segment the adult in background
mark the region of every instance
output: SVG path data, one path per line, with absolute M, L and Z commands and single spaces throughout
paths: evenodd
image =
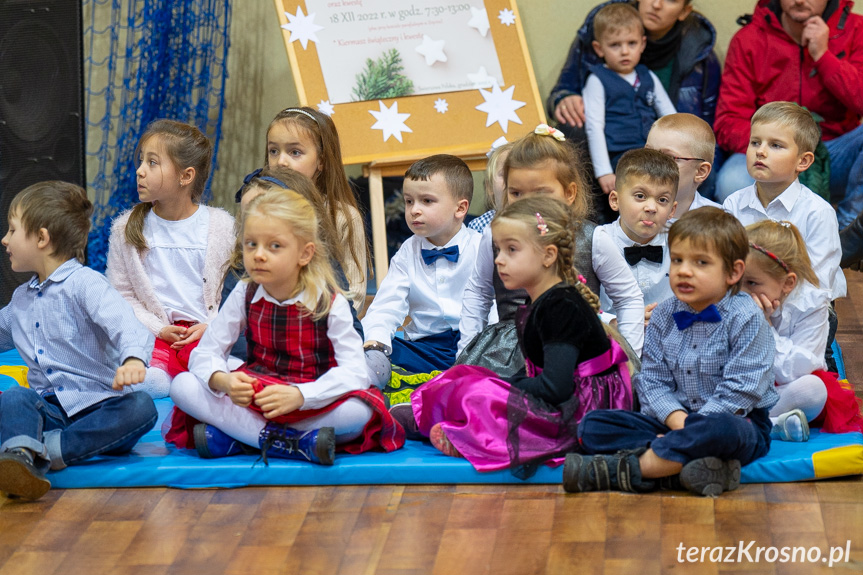
M 837 213 L 840 229 L 851 223 L 863 209 L 863 129 L 860 124 L 863 107 L 863 17 L 852 13 L 852 0 L 760 0 L 751 19 L 732 39 L 728 50 L 714 129 L 721 148 L 733 152 L 718 174 L 716 201 L 723 201 L 729 194 L 753 183 L 746 170 L 745 152 L 748 145 L 751 115 L 763 104 L 774 101 L 793 101 L 806 108 L 819 120 L 823 138 L 830 160 L 830 193 L 838 202 Z
M 721 73 L 719 62 L 714 50 L 716 35 L 713 25 L 702 15 L 693 11 L 692 0 L 642 0 L 636 3 L 629 0 L 610 0 L 593 8 L 577 33 L 559 77 L 547 100 L 547 110 L 570 140 L 584 143 L 584 105 L 581 93 L 591 66 L 602 62 L 592 48 L 594 15 L 605 5 L 625 1 L 633 4 L 639 10 L 647 37 L 647 44 L 640 60 L 659 78 L 677 111 L 697 115 L 713 126 Z M 702 187 L 702 193 L 712 194 L 712 176 Z M 601 204 L 607 205 L 607 198 L 603 195 Z

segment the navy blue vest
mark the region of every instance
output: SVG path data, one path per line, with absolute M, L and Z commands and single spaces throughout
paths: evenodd
M 635 69 L 638 77 L 637 90 L 617 73 L 601 65 L 591 67 L 591 71 L 602 82 L 605 92 L 605 133 L 608 151 L 610 155 L 632 149 L 644 147 L 648 133 L 653 123 L 658 117 L 654 108 L 655 96 L 654 83 L 647 67 L 639 63 Z

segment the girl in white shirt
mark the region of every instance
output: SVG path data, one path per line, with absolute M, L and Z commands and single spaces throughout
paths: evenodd
M 178 375 L 171 387 L 171 397 L 180 410 L 203 423 L 166 433 L 166 439 L 182 447 L 194 447 L 202 457 L 211 458 L 243 453 L 245 446 L 260 447 L 264 457 L 290 458 L 332 465 L 336 446 L 354 454 L 379 446 L 389 452 L 402 446 L 405 432 L 390 416 L 379 389 L 370 386 L 360 337 L 353 325 L 350 305 L 337 285 L 324 242 L 320 241 L 317 215 L 310 202 L 292 190 L 275 189 L 258 194 L 244 210 L 242 230 L 244 267 L 249 277 L 236 286 L 190 358 L 190 372 Z M 228 369 L 228 354 L 238 336 L 245 331 L 249 346 L 248 362 L 235 371 Z
M 585 284 L 597 293 L 602 285 L 618 312 L 618 329 L 636 353 L 640 356 L 644 335 L 644 308 L 643 297 L 636 280 L 620 251 L 606 232 L 587 220 L 590 210 L 589 189 L 577 150 L 565 141 L 560 131 L 542 124 L 533 132 L 515 142 L 505 162 L 504 177 L 507 192 L 503 205 L 536 194 L 544 194 L 558 199 L 569 205 L 576 221 L 580 222 L 576 239 L 575 267 L 583 273 Z M 510 329 L 518 304 L 524 302 L 524 293 L 506 289 L 496 274 L 490 229 L 486 227 L 481 240 L 473 273 L 465 289 L 460 325 L 459 355 L 457 362 L 483 365 L 481 357 L 499 357 L 501 349 L 515 350 L 515 328 Z M 519 354 L 507 355 L 504 361 L 509 364 L 506 369 L 496 364 L 487 366 L 504 376 L 511 375 L 524 365 Z M 496 299 L 500 325 L 486 327 L 489 310 Z M 487 330 L 473 345 L 468 346 L 483 330 Z
M 769 412 L 774 423 L 774 438 L 789 441 L 804 441 L 808 439 L 810 422 L 820 423 L 826 432 L 862 431 L 863 425 L 858 404 L 853 391 L 842 386 L 835 375 L 826 371 L 824 352 L 828 336 L 828 310 L 831 298 L 830 292 L 819 287 L 818 279 L 812 268 L 805 244 L 797 228 L 788 221 L 763 220 L 746 227 L 750 242 L 750 250 L 741 284 L 763 311 L 773 331 L 776 348 L 774 367 L 776 387 L 781 399 Z
M 233 247 L 235 235 L 233 217 L 223 210 L 200 204 L 211 166 L 212 145 L 205 135 L 194 126 L 170 120 L 158 120 L 150 124 L 140 140 L 136 154 L 138 161 L 136 176 L 140 203 L 117 218 L 112 224 L 106 274 L 110 282 L 132 306 L 137 317 L 157 338 L 147 377 L 147 390 L 154 397 L 167 397 L 171 380 L 176 374 L 186 370 L 189 355 L 218 311 L 223 275 Z

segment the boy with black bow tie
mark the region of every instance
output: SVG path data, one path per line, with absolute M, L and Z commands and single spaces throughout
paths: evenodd
M 735 217 L 717 208 L 703 207 L 686 213 L 672 225 L 668 235 L 671 288 L 675 296 L 659 304 L 646 331 L 641 372 L 633 379 L 641 405 L 641 413 L 603 409 L 588 413 L 578 427 L 579 442 L 583 452 L 595 455 L 568 454 L 563 477 L 564 488 L 571 492 L 611 490 L 646 492 L 660 487 L 686 489 L 697 494 L 715 496 L 739 486 L 741 467 L 768 453 L 772 424 L 767 413 L 778 400 L 772 369 L 775 348 L 772 334 L 762 311 L 739 288 L 749 247 L 745 230 Z
M 365 349 L 378 349 L 389 355 L 392 363 L 410 372 L 424 373 L 451 368 L 455 360 L 464 288 L 473 270 L 481 235 L 463 225 L 473 192 L 473 178 L 467 165 L 455 156 L 440 154 L 417 160 L 406 172 L 404 181 L 405 219 L 414 236 L 405 241 L 391 260 L 390 268 L 362 322 L 366 338 Z M 407 316 L 411 321 L 404 326 L 404 339 L 394 339 L 396 330 L 404 323 Z
M 632 271 L 644 297 L 645 306 L 645 324 L 649 320 L 656 305 L 672 295 L 668 279 L 669 262 L 666 243 L 666 225 L 675 212 L 679 173 L 677 165 L 673 159 L 659 151 L 648 149 L 635 149 L 627 152 L 621 157 L 616 170 L 616 188 L 609 193 L 610 207 L 621 214 L 617 220 L 603 226 L 623 254 Z M 614 313 L 611 301 L 604 289 L 600 289 L 601 308 L 610 314 Z

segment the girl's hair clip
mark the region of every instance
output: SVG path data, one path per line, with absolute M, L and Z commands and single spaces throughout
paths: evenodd
M 501 136 L 491 144 L 490 150 L 486 153 L 487 158 L 491 158 L 492 155 L 496 149 L 507 144 L 508 144 L 508 140 L 503 136 Z
M 261 180 L 272 182 L 282 188 L 287 189 L 287 185 L 279 179 L 268 176 L 260 176 L 263 168 L 259 168 L 244 177 L 243 183 L 235 195 L 235 202 L 240 204 L 243 195 L 243 191 L 250 182 L 257 177 Z
M 536 213 L 537 223 L 537 228 L 541 236 L 545 236 L 548 231 L 548 226 L 539 212 Z
M 763 254 L 769 258 L 775 261 L 786 273 L 790 273 L 791 271 L 788 265 L 775 254 L 756 244 L 752 242 L 749 242 L 749 247 Z
M 551 127 L 546 124 L 542 123 L 535 128 L 534 133 L 538 135 L 551 136 L 556 140 L 563 143 L 566 139 L 564 134 L 559 130 L 555 128 Z
M 577 277 L 578 281 L 581 283 L 586 285 L 587 284 L 587 280 L 586 279 L 583 275 L 579 274 Z
M 780 225 L 785 228 L 790 228 L 792 224 L 790 221 L 784 220 L 776 220 L 771 218 L 771 221 L 775 223 Z

